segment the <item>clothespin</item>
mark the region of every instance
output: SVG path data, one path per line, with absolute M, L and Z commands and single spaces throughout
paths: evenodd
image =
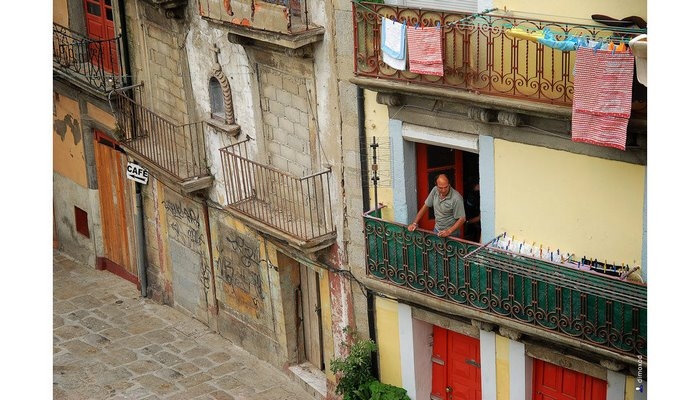
M 594 46 L 593 50 L 595 54 L 597 51 L 598 50 L 602 47 L 603 43 L 604 42 L 600 41 Z
M 418 22 L 416 23 L 415 24 L 415 31 L 419 26 L 419 22 Z
M 437 21 L 436 24 L 437 29 L 440 29 L 441 28 L 441 24 L 440 21 Z

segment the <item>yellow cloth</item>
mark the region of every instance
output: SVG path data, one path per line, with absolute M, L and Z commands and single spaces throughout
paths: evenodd
M 544 37 L 543 31 L 540 30 L 536 31 L 530 31 L 517 27 L 506 30 L 506 34 L 511 37 L 516 38 L 528 40 L 535 42 L 538 42 L 538 39 Z

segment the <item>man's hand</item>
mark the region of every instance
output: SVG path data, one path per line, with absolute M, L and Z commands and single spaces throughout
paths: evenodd
M 415 223 L 413 223 L 408 226 L 408 230 L 412 232 L 413 231 L 419 226 Z
M 447 229 L 445 230 L 439 231 L 437 235 L 440 237 L 445 237 L 449 236 L 451 232 L 449 231 L 451 230 Z

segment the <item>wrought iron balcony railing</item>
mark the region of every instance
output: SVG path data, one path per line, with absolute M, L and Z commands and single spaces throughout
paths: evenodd
M 590 344 L 633 359 L 639 355 L 647 356 L 647 286 L 625 281 L 563 265 L 521 255 L 452 238 L 444 239 L 425 231 L 408 232 L 406 225 L 382 220 L 378 209 L 364 214 L 367 274 L 374 279 L 496 317 L 513 321 Z
M 272 167 L 263 165 L 248 158 L 247 140 L 220 149 L 222 160 L 227 200 L 229 207 L 255 220 L 304 242 L 315 242 L 328 237 L 334 237 L 335 229 L 332 220 L 332 207 L 329 184 L 330 170 L 315 173 L 305 177 L 298 178 Z
M 115 95 L 110 97 L 117 121 L 117 133 L 123 146 L 150 164 L 159 168 L 170 175 L 177 181 L 184 183 L 210 175 L 206 157 L 203 122 L 178 125 L 158 115 L 131 98 L 125 95 L 123 91 L 114 91 Z M 140 98 L 140 91 L 136 91 L 136 98 Z
M 123 69 L 120 56 L 121 44 L 121 37 L 105 40 L 98 40 L 90 39 L 54 22 L 53 27 L 53 60 L 54 70 L 105 93 L 113 89 L 122 87 L 124 83 L 124 76 L 120 74 Z
M 512 37 L 506 33 L 509 28 L 516 27 L 529 31 L 538 31 L 547 28 L 560 40 L 568 36 L 579 36 L 594 40 L 613 40 L 618 45 L 620 41 L 627 42 L 644 30 L 584 25 L 490 15 L 445 12 L 422 9 L 411 9 L 372 3 L 353 3 L 354 27 L 355 74 L 359 76 L 385 79 L 391 81 L 458 89 L 484 94 L 522 99 L 559 105 L 571 105 L 573 97 L 573 72 L 576 51 L 564 52 L 532 41 Z M 381 31 L 382 17 L 406 23 L 408 27 L 441 25 L 444 69 L 444 77 L 419 74 L 393 69 L 381 61 Z

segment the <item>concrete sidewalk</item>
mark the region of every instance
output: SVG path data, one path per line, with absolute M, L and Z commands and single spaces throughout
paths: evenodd
M 207 399 L 313 400 L 313 397 L 281 371 L 258 359 L 212 331 L 202 323 L 167 306 L 142 298 L 135 285 L 106 271 L 99 271 L 79 263 L 54 249 L 53 292 L 53 389 L 54 399 L 180 399 L 184 400 Z

